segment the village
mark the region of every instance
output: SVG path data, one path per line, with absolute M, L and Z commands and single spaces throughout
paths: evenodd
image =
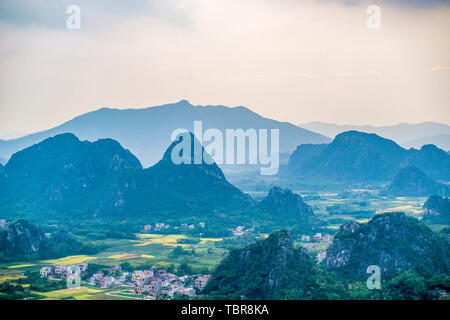
M 160 222 L 153 225 L 149 224 L 144 224 L 143 229 L 144 233 L 155 231 L 155 232 L 175 230 L 173 231 L 192 231 L 196 229 L 196 227 L 203 229 L 205 228 L 205 222 L 199 222 L 198 225 L 191 223 L 183 223 L 178 226 L 173 226 L 167 223 Z M 244 226 L 238 226 L 234 228 L 229 229 L 234 236 L 241 236 L 255 232 L 255 227 L 247 228 Z
M 105 268 L 98 271 L 85 280 L 91 286 L 97 286 L 104 289 L 113 288 L 117 287 L 119 290 L 109 294 L 113 295 L 127 296 L 131 297 L 136 296 L 140 298 L 148 300 L 165 299 L 172 299 L 178 296 L 185 296 L 189 298 L 197 296 L 201 290 L 205 287 L 211 275 L 188 275 L 178 276 L 165 270 L 154 266 L 149 270 L 136 270 L 132 272 L 123 272 L 120 266 Z M 69 279 L 75 276 L 84 277 L 86 274 L 88 263 L 82 263 L 75 265 L 62 265 L 46 266 L 42 267 L 40 271 L 41 277 L 56 280 Z
M 148 224 L 144 225 L 143 230 L 145 232 L 156 231 L 171 230 L 169 229 L 178 230 L 194 230 L 196 226 L 195 224 L 182 223 L 180 226 L 171 226 L 170 224 L 166 223 L 156 223 L 154 226 L 150 224 Z M 205 223 L 203 222 L 199 222 L 197 227 L 204 229 L 205 227 Z
M 70 280 L 76 277 L 84 282 L 90 286 L 105 289 L 116 289 L 118 290 L 109 292 L 106 294 L 137 299 L 157 300 L 162 299 L 193 298 L 200 294 L 210 278 L 210 275 L 203 274 L 187 275 L 177 275 L 159 267 L 155 266 L 145 270 L 122 270 L 122 266 L 112 266 L 89 272 L 88 267 L 88 262 L 69 265 L 63 265 L 43 266 L 40 270 L 41 277 L 53 280 Z M 317 263 L 321 263 L 326 257 L 326 252 L 322 246 L 332 242 L 333 238 L 330 234 L 315 233 L 314 235 L 309 235 L 303 234 L 301 237 L 301 245 L 310 252 L 315 254 L 315 259 Z M 143 225 L 144 232 L 157 231 L 171 228 L 170 224 L 160 223 L 153 225 Z M 241 225 L 231 230 L 233 235 L 238 237 L 255 232 L 253 228 L 246 228 Z M 195 225 L 182 224 L 180 228 L 194 229 Z M 201 228 L 205 227 L 204 222 L 197 225 Z
M 306 235 L 302 235 L 301 239 L 302 243 L 302 246 L 309 251 L 313 251 L 312 250 L 314 246 L 314 243 L 331 243 L 333 240 L 333 236 L 329 234 L 315 233 L 314 236 Z M 326 257 L 326 250 L 319 250 L 315 258 L 317 263 L 320 264 Z
M 303 234 L 301 237 L 302 246 L 309 251 L 313 251 L 314 243 L 323 243 L 330 244 L 333 240 L 333 236 L 329 234 L 323 234 L 318 232 L 313 235 L 309 235 Z M 157 223 L 154 225 L 146 224 L 143 228 L 144 232 L 157 231 L 168 230 L 172 228 L 175 230 L 191 230 L 191 231 L 195 229 L 195 224 L 190 224 L 184 223 L 179 226 L 173 226 L 173 228 L 170 224 L 162 223 Z M 238 226 L 235 228 L 229 229 L 233 235 L 233 236 L 238 237 L 254 233 L 255 229 L 254 227 L 248 228 L 244 226 Z M 315 258 L 316 261 L 319 265 L 326 257 L 326 250 L 319 250 Z M 201 228 L 205 228 L 205 222 L 201 222 L 197 224 Z

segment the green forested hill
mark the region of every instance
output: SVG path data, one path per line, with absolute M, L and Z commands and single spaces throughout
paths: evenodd
M 300 290 L 311 280 L 312 272 L 312 263 L 308 254 L 305 249 L 295 249 L 293 239 L 287 231 L 278 231 L 273 233 L 266 240 L 261 240 L 242 249 L 237 249 L 233 251 L 222 261 L 213 274 L 205 289 L 205 293 L 213 298 L 230 299 L 272 299 L 283 298 L 288 290 Z
M 414 166 L 407 166 L 409 167 L 402 168 L 394 178 L 388 187 L 383 190 L 381 194 L 395 196 L 413 196 L 450 195 L 450 189 L 445 185 L 437 182 L 426 175 L 418 168 Z
M 426 222 L 442 224 L 450 225 L 450 199 L 448 198 L 435 195 L 429 197 L 424 206 L 425 214 L 422 221 Z
M 326 264 L 327 268 L 341 271 L 351 275 L 365 275 L 369 265 L 378 265 L 383 276 L 391 277 L 402 272 L 410 271 L 425 275 L 430 274 L 450 274 L 450 247 L 447 239 L 436 234 L 423 223 L 414 218 L 408 217 L 403 213 L 394 212 L 374 216 L 368 223 L 362 224 L 355 222 L 350 222 L 341 226 L 326 254 Z

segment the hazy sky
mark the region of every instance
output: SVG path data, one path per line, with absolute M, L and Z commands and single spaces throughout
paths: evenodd
M 439 121 L 450 125 L 450 1 L 402 0 L 393 1 L 323 0 L 136 0 L 73 0 L 69 1 L 27 0 L 0 0 L 0 138 L 15 133 L 32 132 L 52 127 L 83 113 L 103 107 L 138 108 L 174 102 L 185 98 L 195 105 L 243 105 L 266 117 L 298 123 L 318 120 L 343 124 L 364 124 L 383 125 L 407 122 Z M 77 4 L 81 10 L 81 30 L 67 30 L 66 24 L 68 4 Z M 381 30 L 370 30 L 365 26 L 369 16 L 366 11 L 369 4 L 378 4 L 381 9 Z

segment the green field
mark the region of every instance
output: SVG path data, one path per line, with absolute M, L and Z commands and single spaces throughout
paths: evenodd
M 378 214 L 397 211 L 398 212 L 403 212 L 408 215 L 420 219 L 422 218 L 423 212 L 422 207 L 427 198 L 421 197 L 382 197 L 377 195 L 375 191 L 365 190 L 353 190 L 348 197 L 343 197 L 335 193 L 317 193 L 313 199 L 307 199 L 311 195 L 296 191 L 304 197 L 306 202 L 310 205 L 317 216 L 329 223 L 328 229 L 332 232 L 336 232 L 340 225 L 346 221 L 355 220 L 361 223 L 368 222 L 373 214 Z M 373 212 L 369 216 L 359 217 L 352 214 L 359 211 Z M 333 223 L 333 219 L 338 219 L 340 223 Z

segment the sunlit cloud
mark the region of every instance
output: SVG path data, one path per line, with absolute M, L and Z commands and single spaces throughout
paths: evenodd
M 434 72 L 441 71 L 445 71 L 450 70 L 450 68 L 447 66 L 435 66 L 437 67 L 433 67 L 427 70 Z
M 299 72 L 297 73 L 293 72 L 291 73 L 275 73 L 274 75 L 278 77 L 293 77 L 310 78 L 314 78 L 314 76 L 313 75 L 309 73 L 305 73 Z
M 336 76 L 340 78 L 351 77 L 353 76 L 353 73 L 347 72 L 338 72 L 340 73 L 336 73 Z

